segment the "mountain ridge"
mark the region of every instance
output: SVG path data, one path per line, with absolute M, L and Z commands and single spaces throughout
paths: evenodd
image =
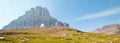
M 107 34 L 114 34 L 119 35 L 120 33 L 120 24 L 110 24 L 112 25 L 107 25 L 102 27 L 102 28 L 97 29 L 93 31 L 92 32 L 92 33 L 96 33 Z
M 4 26 L 3 29 L 7 29 L 16 28 L 24 28 L 28 27 L 26 28 L 35 27 L 40 27 L 42 23 L 45 27 L 49 27 L 60 26 L 68 26 L 69 28 L 69 24 L 65 23 L 63 23 L 60 21 L 59 21 L 50 15 L 50 14 L 47 8 L 43 8 L 39 6 L 34 7 L 36 8 L 31 8 L 30 10 L 26 11 L 24 15 L 22 16 L 21 16 L 15 20 L 11 21 L 8 25 Z

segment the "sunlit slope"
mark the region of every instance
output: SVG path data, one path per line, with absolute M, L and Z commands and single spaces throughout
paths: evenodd
M 0 33 L 1 33 L 1 37 L 4 37 L 4 39 L 0 39 L 0 43 L 120 43 L 119 39 L 120 41 L 120 36 L 112 35 L 97 34 L 90 33 L 84 32 L 79 31 L 75 29 L 67 27 L 58 27 L 48 28 L 42 27 L 44 28 L 33 28 L 35 29 L 32 28 L 18 29 L 5 30 L 1 30 Z

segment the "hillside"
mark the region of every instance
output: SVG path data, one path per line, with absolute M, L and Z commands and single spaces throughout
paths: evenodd
M 67 27 L 62 27 L 58 26 L 60 27 L 56 26 L 58 27 L 53 27 L 49 28 L 45 27 L 31 28 L 27 28 L 21 29 L 17 28 L 17 29 L 4 30 L 0 30 L 0 36 L 4 38 L 2 39 L 0 39 L 0 43 L 120 43 L 119 39 L 120 41 L 120 36 L 114 35 L 110 35 L 100 34 L 96 34 L 84 32 L 82 32 L 73 28 Z
M 120 35 L 120 24 L 113 24 L 104 26 L 103 27 L 96 30 L 92 31 L 92 33 L 96 33 L 107 34 L 111 34 Z

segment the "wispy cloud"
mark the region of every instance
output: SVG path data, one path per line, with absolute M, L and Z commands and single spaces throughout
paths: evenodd
M 116 14 L 120 13 L 120 7 L 116 7 L 118 8 L 114 8 L 103 11 L 96 13 L 89 14 L 79 17 L 75 19 L 76 21 L 85 20 L 97 18 L 107 16 Z

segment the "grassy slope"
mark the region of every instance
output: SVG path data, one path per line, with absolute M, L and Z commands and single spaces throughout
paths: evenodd
M 0 33 L 3 35 L 0 35 L 5 37 L 5 39 L 1 40 L 0 39 L 0 43 L 120 43 L 119 39 L 120 41 L 120 36 L 114 35 L 109 35 L 99 34 L 95 34 L 83 32 L 81 32 L 75 29 L 73 29 L 66 27 L 56 27 L 52 28 L 49 28 L 51 29 L 45 28 L 41 28 L 27 29 L 18 29 L 8 30 L 4 30 L 0 31 Z M 7 33 L 11 32 L 13 34 L 8 34 L 4 32 L 9 32 Z

